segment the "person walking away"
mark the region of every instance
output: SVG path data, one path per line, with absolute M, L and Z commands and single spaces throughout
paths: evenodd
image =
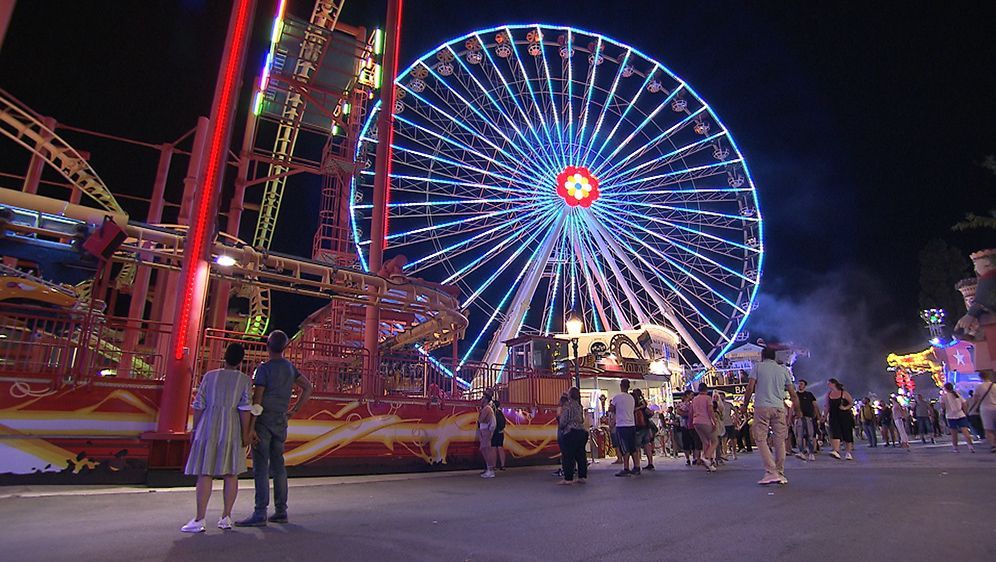
M 784 474 L 785 444 L 787 434 L 787 429 L 785 413 L 785 391 L 789 392 L 793 406 L 798 414 L 799 400 L 788 369 L 775 362 L 775 349 L 766 346 L 762 351 L 762 361 L 755 366 L 750 375 L 742 409 L 745 413 L 752 396 L 754 397 L 754 415 L 753 436 L 763 460 L 765 472 L 758 484 L 765 485 L 778 483 L 787 485 L 788 481 Z M 773 433 L 775 449 L 773 457 L 767 439 L 769 431 Z
M 854 419 L 852 410 L 853 398 L 844 388 L 842 384 L 835 378 L 828 379 L 829 392 L 827 396 L 826 416 L 830 431 L 832 452 L 830 454 L 833 458 L 841 459 L 840 449 L 842 441 L 846 448 L 844 460 L 854 460 L 852 455 L 854 444 Z
M 480 443 L 480 449 L 486 465 L 486 469 L 480 476 L 487 479 L 495 477 L 495 452 L 492 446 L 492 440 L 497 424 L 494 410 L 491 405 L 494 394 L 489 390 L 485 390 L 482 395 L 481 405 L 479 410 L 478 425 L 478 435 Z
M 929 404 L 928 416 L 930 423 L 933 438 L 941 437 L 940 421 L 939 423 L 940 416 L 935 406 L 935 402 L 931 401 Z
M 795 456 L 801 460 L 808 461 L 815 461 L 815 439 L 817 428 L 817 420 L 819 416 L 819 409 L 816 403 L 816 398 L 811 392 L 807 390 L 808 382 L 804 380 L 799 380 L 797 393 L 801 415 L 796 418 L 796 434 L 799 440 L 799 451 Z
M 498 470 L 502 471 L 506 470 L 507 462 L 506 451 L 504 448 L 504 433 L 507 421 L 502 411 L 499 400 L 494 399 L 492 405 L 496 421 L 495 431 L 492 436 L 491 444 L 496 456 Z
M 925 445 L 928 435 L 932 444 L 935 442 L 930 419 L 930 402 L 926 400 L 922 394 L 917 394 L 914 406 L 914 415 L 917 426 L 917 433 L 919 433 L 922 443 Z
M 910 452 L 910 446 L 907 428 L 909 424 L 907 409 L 903 406 L 897 398 L 893 403 L 892 409 L 893 419 L 896 429 L 897 437 L 901 447 Z
M 250 414 L 251 405 L 249 395 L 250 379 L 239 370 L 244 357 L 244 347 L 236 342 L 228 345 L 224 356 L 225 366 L 206 373 L 199 384 L 193 406 L 193 433 L 189 455 L 185 467 L 185 475 L 197 475 L 196 494 L 196 513 L 194 518 L 181 528 L 181 532 L 196 533 L 205 531 L 204 521 L 211 493 L 214 477 L 222 477 L 224 482 L 223 498 L 224 504 L 222 515 L 217 524 L 218 528 L 225 530 L 232 529 L 231 513 L 238 493 L 238 475 L 246 470 L 246 456 L 243 444 L 249 442 Z
M 976 399 L 972 406 L 980 414 L 985 434 L 991 447 L 991 453 L 996 453 L 996 389 L 992 388 L 996 385 L 996 376 L 993 371 L 980 371 L 982 382 L 976 387 L 974 395 Z
M 745 453 L 752 453 L 753 449 L 751 433 L 752 413 L 751 411 L 744 411 L 737 414 L 740 421 L 738 427 L 738 447 L 742 449 Z
M 616 436 L 623 462 L 623 469 L 614 475 L 618 477 L 626 477 L 640 474 L 640 469 L 636 445 L 635 408 L 635 401 L 629 393 L 630 381 L 624 378 L 620 383 L 621 392 L 612 397 L 609 410 L 614 413 L 616 421 Z M 636 461 L 631 470 L 630 463 L 631 459 Z
M 894 433 L 894 427 L 892 411 L 892 401 L 882 403 L 878 417 L 878 423 L 882 433 L 882 439 L 885 447 L 896 446 L 896 439 Z
M 953 387 L 952 383 L 949 382 L 944 384 L 944 392 L 942 395 L 942 407 L 950 430 L 953 449 L 955 453 L 959 452 L 958 446 L 959 442 L 958 435 L 963 435 L 971 452 L 975 452 L 966 411 L 967 407 L 966 401 L 961 397 Z
M 654 455 L 654 439 L 657 429 L 653 421 L 653 414 L 650 410 L 641 390 L 637 388 L 632 390 L 632 394 L 634 398 L 635 406 L 634 416 L 636 427 L 637 458 L 639 458 L 639 450 L 642 448 L 647 457 L 648 465 L 641 470 L 655 471 L 655 467 L 653 463 Z
M 714 456 L 716 445 L 714 434 L 715 430 L 715 420 L 713 414 L 713 405 L 712 400 L 708 393 L 708 386 L 704 383 L 699 383 L 697 393 L 691 402 L 691 413 L 692 425 L 702 444 L 702 463 L 708 472 L 713 472 L 717 470 Z
M 869 442 L 869 447 L 877 447 L 877 437 L 875 423 L 875 411 L 868 396 L 863 399 L 859 412 L 861 417 L 862 428 Z
M 578 477 L 577 483 L 585 483 L 587 479 L 587 460 L 585 449 L 588 438 L 587 432 L 584 428 L 583 411 L 580 401 L 581 397 L 579 389 L 573 387 L 568 390 L 568 400 L 565 404 L 558 421 L 558 431 L 562 438 L 564 445 L 564 449 L 561 455 L 563 478 L 558 484 L 567 485 L 573 484 L 575 473 Z
M 727 400 L 724 392 L 717 390 L 713 392 L 714 406 L 719 415 L 719 425 L 717 429 L 720 431 L 718 439 L 717 454 L 717 459 L 721 461 L 727 461 L 727 454 L 735 459 L 735 447 L 733 454 L 728 451 L 730 444 L 735 437 L 732 413 L 732 404 Z
M 252 516 L 237 522 L 236 526 L 265 526 L 267 521 L 275 523 L 287 523 L 287 475 L 283 456 L 289 418 L 296 414 L 309 399 L 313 391 L 313 386 L 283 354 L 289 343 L 289 338 L 282 330 L 272 331 L 267 340 L 268 360 L 260 364 L 255 371 L 252 410 L 253 416 L 250 420 L 253 468 L 255 487 L 255 509 Z M 272 475 L 275 513 L 267 520 L 267 512 L 270 496 L 270 479 Z M 291 408 L 290 402 L 295 385 L 300 390 L 298 399 Z
M 981 408 L 984 403 L 989 400 L 991 393 L 987 387 L 987 384 L 989 379 L 986 370 L 979 373 L 982 382 L 976 388 L 971 391 L 969 397 L 966 401 L 966 409 L 967 417 L 977 439 L 983 440 L 987 440 L 987 434 L 983 417 L 981 413 Z M 982 394 L 978 391 L 982 388 Z

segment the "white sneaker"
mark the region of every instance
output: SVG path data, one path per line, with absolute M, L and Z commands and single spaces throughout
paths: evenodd
M 840 453 L 836 451 L 832 451 L 830 454 L 830 456 L 836 459 L 841 459 Z
M 218 521 L 217 526 L 219 529 L 226 530 L 230 530 L 233 528 L 233 524 L 232 520 L 230 516 L 221 517 Z
M 481 477 L 487 479 L 494 478 L 497 476 L 496 475 L 493 471 L 489 470 L 487 471 L 481 475 Z
M 784 485 L 788 484 L 788 480 L 784 475 L 780 475 L 778 476 L 779 482 L 779 484 Z
M 810 462 L 814 462 L 816 459 L 814 454 L 809 454 L 808 457 L 808 461 Z
M 766 476 L 756 483 L 760 485 L 764 485 L 777 484 L 781 483 L 780 477 L 776 475 L 772 476 L 773 475 L 764 475 Z
M 800 452 L 795 454 L 795 457 L 801 460 L 806 461 L 807 459 L 806 455 L 804 453 Z
M 854 459 L 851 453 L 849 452 L 845 454 L 844 460 L 853 461 Z
M 205 531 L 204 521 L 202 520 L 191 519 L 188 523 L 181 528 L 181 532 L 190 533 L 200 533 Z

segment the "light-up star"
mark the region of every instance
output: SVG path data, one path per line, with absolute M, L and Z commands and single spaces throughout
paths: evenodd
M 567 166 L 557 177 L 557 185 L 556 192 L 571 207 L 579 206 L 587 208 L 599 197 L 598 180 L 584 167 Z
M 956 350 L 954 354 L 953 355 L 957 363 L 957 365 L 966 365 L 965 360 L 965 358 L 961 351 L 962 350 Z

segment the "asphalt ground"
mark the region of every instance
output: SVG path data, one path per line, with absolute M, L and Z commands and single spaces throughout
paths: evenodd
M 981 446 L 978 454 L 952 453 L 949 446 L 913 446 L 912 452 L 888 448 L 868 449 L 859 443 L 856 462 L 843 462 L 821 455 L 811 464 L 792 458 L 787 463 L 788 486 L 762 487 L 755 483 L 762 476 L 759 454 L 743 455 L 711 475 L 680 460 L 657 458 L 658 471 L 628 478 L 613 477 L 617 467 L 604 460 L 593 465 L 587 485 L 558 486 L 551 467 L 512 468 L 487 481 L 471 472 L 291 480 L 289 524 L 222 532 L 213 526 L 221 509 L 220 488 L 212 498 L 206 534 L 181 534 L 178 528 L 193 516 L 194 496 L 191 488 L 151 489 L 132 487 L 0 487 L 0 559 L 15 561 L 44 560 L 379 560 L 631 560 L 996 560 L 996 455 Z M 248 516 L 252 508 L 251 481 L 243 480 L 235 517 Z

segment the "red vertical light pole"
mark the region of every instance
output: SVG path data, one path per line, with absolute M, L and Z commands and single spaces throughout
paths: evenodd
M 161 434 L 177 434 L 185 432 L 197 346 L 204 315 L 204 305 L 209 275 L 208 251 L 213 240 L 218 211 L 218 202 L 245 59 L 249 43 L 255 0 L 234 0 L 212 106 L 203 181 L 193 200 L 190 225 L 184 247 L 184 260 L 180 275 L 180 296 L 175 319 L 171 350 L 167 359 L 167 372 L 156 431 Z
M 376 274 L 382 268 L 384 251 L 387 245 L 386 237 L 388 232 L 388 205 L 390 198 L 390 178 L 393 136 L 393 110 L 396 98 L 395 82 L 398 66 L 403 0 L 388 0 L 384 56 L 382 70 L 381 108 L 378 117 L 378 139 L 374 180 L 371 243 L 368 260 L 369 271 Z M 369 394 L 373 391 L 374 373 L 379 363 L 378 351 L 380 311 L 375 304 L 366 307 L 364 345 L 369 354 L 370 367 L 365 371 L 363 385 L 364 392 Z

